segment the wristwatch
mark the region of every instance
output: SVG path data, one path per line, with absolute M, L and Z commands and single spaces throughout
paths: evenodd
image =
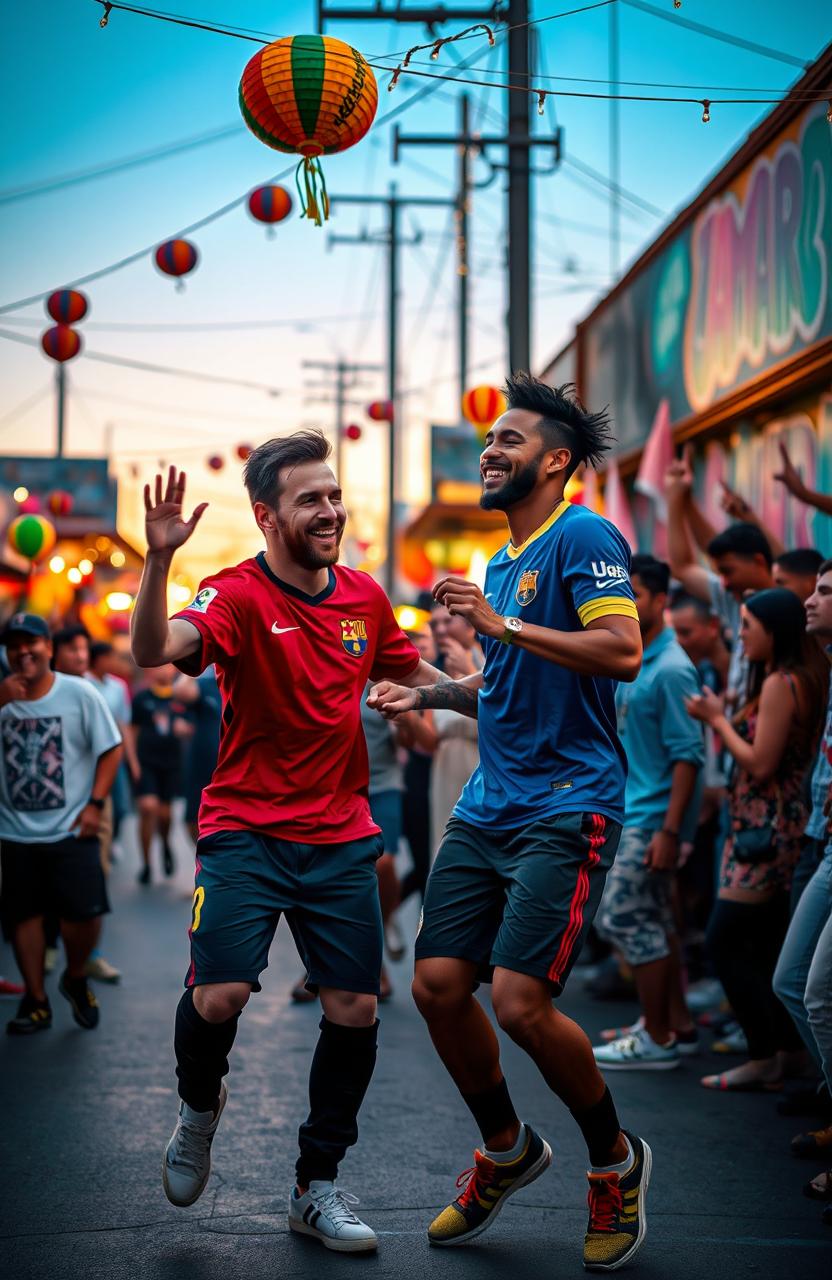
M 100 810 L 103 810 L 105 803 L 105 799 L 91 796 L 87 803 L 95 807 Z
M 513 616 L 508 616 L 503 618 L 504 626 L 504 631 L 500 638 L 501 642 L 508 645 L 512 643 L 516 635 L 520 633 L 523 629 L 523 622 L 519 617 Z

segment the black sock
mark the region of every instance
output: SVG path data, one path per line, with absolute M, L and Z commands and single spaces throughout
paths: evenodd
M 507 1128 L 520 1125 L 504 1077 L 499 1083 L 482 1092 L 461 1095 L 472 1114 L 482 1135 L 483 1143 L 487 1146 L 490 1139 Z
M 229 1070 L 228 1055 L 233 1044 L 239 1019 L 239 1013 L 223 1023 L 211 1023 L 201 1017 L 194 1004 L 193 991 L 189 988 L 182 996 L 176 1011 L 174 1046 L 177 1063 L 178 1090 L 180 1098 L 196 1111 L 204 1112 L 215 1109 L 219 1098 L 221 1082 Z
M 347 1148 L 356 1142 L 358 1134 L 357 1116 L 374 1070 L 377 1046 L 378 1020 L 370 1027 L 348 1027 L 332 1023 L 323 1017 L 320 1023 L 320 1034 L 311 1065 L 309 1081 L 310 1112 L 299 1132 L 300 1156 L 295 1168 L 298 1185 L 307 1186 L 314 1180 L 333 1181 Z
M 572 1109 L 571 1113 L 580 1127 L 586 1142 L 589 1154 L 590 1164 L 594 1166 L 603 1166 L 611 1162 L 610 1157 L 621 1131 L 618 1116 L 609 1089 L 605 1088 L 604 1093 L 599 1101 L 589 1108 L 579 1111 Z

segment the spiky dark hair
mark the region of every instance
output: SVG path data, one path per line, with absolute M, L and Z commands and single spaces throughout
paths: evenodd
M 567 479 L 583 461 L 597 469 L 613 441 L 609 417 L 606 409 L 597 413 L 588 412 L 579 399 L 573 383 L 553 387 L 527 372 L 518 372 L 506 379 L 505 392 L 509 409 L 522 409 L 539 415 L 538 428 L 546 446 L 550 448 L 566 447 L 572 455 L 566 471 Z

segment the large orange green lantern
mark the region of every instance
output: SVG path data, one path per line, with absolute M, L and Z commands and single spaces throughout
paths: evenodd
M 41 515 L 27 514 L 16 517 L 9 526 L 7 537 L 9 545 L 13 550 L 33 563 L 37 563 L 50 553 L 56 542 L 56 532 L 52 523 Z
M 260 141 L 278 151 L 301 155 L 296 178 L 304 214 L 320 225 L 328 217 L 329 205 L 319 157 L 345 150 L 359 141 L 368 131 L 377 112 L 378 90 L 372 69 L 357 50 L 332 36 L 311 35 L 280 38 L 254 54 L 245 69 L 239 87 L 240 108 L 247 126 Z
M 462 398 L 461 407 L 463 417 L 474 427 L 479 437 L 484 440 L 493 423 L 507 410 L 507 403 L 504 394 L 497 387 L 482 385 L 468 390 Z

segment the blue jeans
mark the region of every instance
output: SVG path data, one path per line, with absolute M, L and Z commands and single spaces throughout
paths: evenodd
M 781 951 L 773 978 L 773 989 L 790 1014 L 819 1069 L 823 1069 L 821 1053 L 810 1023 L 804 1002 L 809 972 L 820 937 L 832 913 L 832 846 L 830 846 L 803 892 L 792 917 Z
M 827 1088 L 832 1092 L 832 912 L 831 910 L 817 943 L 806 984 L 805 1003 L 811 1032 L 816 1043 Z

